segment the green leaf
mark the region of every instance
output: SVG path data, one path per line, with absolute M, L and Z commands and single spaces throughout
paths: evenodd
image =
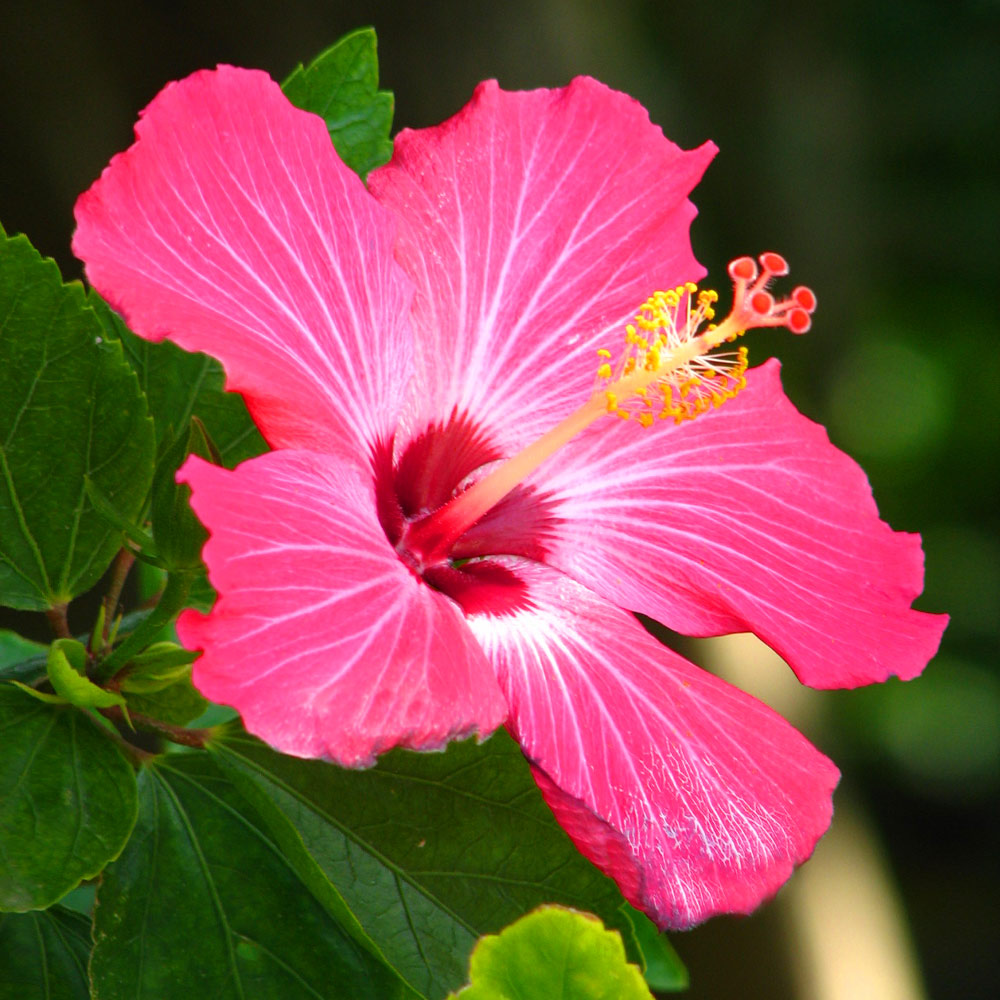
M 590 915 L 555 907 L 543 907 L 517 921 L 498 935 L 484 937 L 476 946 L 470 961 L 470 985 L 453 996 L 452 1000 L 632 1000 L 654 1000 L 638 968 L 628 963 L 620 934 L 604 928 L 598 919 Z
M 134 374 L 125 362 L 120 344 L 106 337 L 79 284 L 63 285 L 55 262 L 41 258 L 23 235 L 8 239 L 0 227 L 0 557 L 0 603 L 24 610 L 43 610 L 69 601 L 95 584 L 121 544 L 121 534 L 95 510 L 83 487 L 87 476 L 127 519 L 135 519 L 145 501 L 153 472 L 153 428 Z
M 169 641 L 161 641 L 149 646 L 146 651 L 132 658 L 130 671 L 122 678 L 120 686 L 121 690 L 128 693 L 147 694 L 155 693 L 190 678 L 191 664 L 198 654 Z
M 45 656 L 48 648 L 43 644 L 26 638 L 13 631 L 5 629 L 0 629 L 0 675 L 5 672 L 34 657 Z
M 177 682 L 168 688 L 149 694 L 127 694 L 126 699 L 128 711 L 140 716 L 177 726 L 185 726 L 202 715 L 211 704 L 193 687 L 189 679 Z
M 623 908 L 633 927 L 643 956 L 645 966 L 644 975 L 647 984 L 653 989 L 659 991 L 685 991 L 689 985 L 689 976 L 686 968 L 665 934 L 661 933 L 647 916 L 626 903 Z
M 48 907 L 84 879 L 96 876 L 123 848 L 135 821 L 137 804 L 134 772 L 118 748 L 85 714 L 70 706 L 45 705 L 11 684 L 0 685 L 0 845 L 0 910 L 21 911 Z
M 288 99 L 299 108 L 319 115 L 325 121 L 336 149 L 342 160 L 364 179 L 368 172 L 388 161 L 392 154 L 392 143 L 389 137 L 395 101 L 391 92 L 378 90 L 378 67 L 375 30 L 369 27 L 351 32 L 322 53 L 306 67 L 299 65 L 284 82 L 283 90 Z
M 12 680 L 7 682 L 13 686 L 22 691 L 34 699 L 46 704 L 59 705 L 64 705 L 69 704 L 68 699 L 60 695 L 54 694 L 39 690 L 19 681 Z
M 336 923 L 299 880 L 253 810 L 220 773 L 207 754 L 198 752 L 160 757 L 139 775 L 140 811 L 134 835 L 119 860 L 107 869 L 98 890 L 91 969 L 95 998 L 129 997 L 133 1000 L 188 1000 L 192 997 L 232 1000 L 271 998 L 278 1000 L 389 1000 L 409 996 L 400 980 L 353 936 Z
M 48 659 L 48 674 L 56 693 L 72 704 L 89 708 L 104 708 L 114 706 L 125 706 L 125 699 L 118 693 L 101 688 L 85 677 L 85 669 L 87 653 L 82 643 L 71 639 L 58 639 L 51 644 Z
M 122 678 L 121 689 L 125 695 L 129 710 L 139 715 L 176 725 L 184 725 L 203 714 L 210 703 L 190 684 L 191 663 L 197 654 L 184 649 L 171 642 L 158 642 L 131 660 L 131 668 Z
M 60 906 L 45 911 L 20 914 L 0 914 L 0 1000 L 89 1000 L 90 992 L 87 974 L 87 964 L 91 948 L 90 922 L 86 917 Z
M 224 378 L 221 364 L 207 355 L 185 352 L 168 341 L 153 344 L 132 333 L 118 315 L 92 290 L 88 300 L 100 322 L 105 340 L 119 342 L 129 363 L 135 371 L 155 422 L 156 445 L 159 450 L 179 432 L 187 428 L 193 415 L 203 422 L 227 467 L 231 467 L 248 458 L 267 451 L 267 446 L 250 417 L 241 396 L 224 390 Z
M 481 934 L 497 930 L 543 902 L 553 901 L 593 910 L 622 929 L 635 949 L 630 925 L 619 909 L 623 899 L 615 886 L 581 856 L 544 804 L 517 745 L 501 732 L 482 744 L 453 742 L 443 753 L 421 754 L 398 750 L 382 757 L 376 767 L 362 771 L 345 770 L 326 763 L 283 756 L 233 728 L 210 745 L 225 770 L 264 816 L 274 836 L 305 881 L 312 886 L 328 879 L 393 966 L 421 993 L 438 997 L 465 981 L 464 957 Z
M 152 537 L 133 520 L 125 518 L 117 508 L 100 490 L 88 476 L 84 478 L 84 489 L 88 498 L 100 516 L 104 518 L 106 522 L 144 550 L 144 554 L 153 554 L 155 548 Z
M 0 680 L 13 679 L 24 681 L 34 680 L 44 673 L 48 649 L 46 645 L 25 638 L 12 630 L 0 629 Z
M 196 569 L 201 567 L 201 549 L 209 534 L 190 508 L 191 488 L 185 484 L 176 482 L 176 472 L 190 454 L 211 460 L 210 450 L 201 422 L 192 419 L 184 431 L 160 458 L 154 477 L 151 502 L 151 513 L 153 536 L 157 555 L 168 570 Z

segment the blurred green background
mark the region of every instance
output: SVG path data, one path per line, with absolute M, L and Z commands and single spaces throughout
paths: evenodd
M 928 586 L 917 607 L 953 615 L 941 652 L 920 681 L 813 698 L 806 732 L 841 765 L 845 775 L 838 801 L 854 802 L 877 832 L 906 910 L 929 996 L 967 1000 L 1000 996 L 1000 949 L 996 947 L 1000 757 L 1000 441 L 997 301 L 1000 288 L 1000 5 L 994 0 L 850 0 L 835 4 L 534 0 L 495 3 L 286 0 L 282 4 L 168 0 L 6 0 L 0 8 L 0 218 L 9 232 L 23 231 L 71 277 L 81 272 L 68 251 L 74 198 L 129 141 L 135 116 L 166 81 L 221 61 L 264 68 L 279 79 L 348 30 L 373 23 L 379 34 L 383 85 L 397 93 L 396 127 L 432 125 L 461 107 L 479 79 L 494 76 L 507 88 L 559 85 L 583 72 L 636 96 L 671 138 L 687 147 L 712 137 L 722 150 L 696 194 L 695 250 L 717 281 L 730 257 L 774 248 L 792 261 L 793 278 L 815 288 L 821 306 L 810 336 L 754 340 L 750 358 L 761 361 L 772 343 L 783 358 L 791 398 L 867 469 L 881 510 L 895 528 L 924 533 Z M 789 974 L 790 946 L 779 902 L 747 920 L 718 920 L 675 941 L 692 972 L 691 997 L 800 997 Z

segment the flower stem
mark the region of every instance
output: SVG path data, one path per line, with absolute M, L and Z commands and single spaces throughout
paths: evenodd
M 193 572 L 177 572 L 169 575 L 163 592 L 157 605 L 127 638 L 105 659 L 99 664 L 98 673 L 100 678 L 105 680 L 111 677 L 134 655 L 142 651 L 163 627 L 170 623 L 179 611 L 185 607 L 193 581 Z
M 59 638 L 72 638 L 72 634 L 69 628 L 67 613 L 68 604 L 62 603 L 54 606 L 46 610 L 45 614 L 54 633 Z
M 104 598 L 104 623 L 102 639 L 107 640 L 109 628 L 120 599 L 123 588 L 129 572 L 135 561 L 135 555 L 129 548 L 123 547 L 117 555 L 113 566 L 110 584 Z
M 177 744 L 197 748 L 204 748 L 213 733 L 213 729 L 189 729 L 130 712 L 129 717 L 136 727 L 157 733 Z M 116 722 L 126 722 L 125 716 L 119 705 L 100 710 L 102 714 Z

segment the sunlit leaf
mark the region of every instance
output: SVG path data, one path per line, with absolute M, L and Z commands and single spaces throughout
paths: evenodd
M 638 968 L 628 963 L 620 935 L 603 927 L 600 921 L 591 915 L 554 907 L 544 907 L 522 918 L 499 934 L 485 937 L 477 944 L 470 962 L 470 984 L 451 1000 L 617 1000 L 654 1000 Z
M 392 143 L 389 137 L 394 105 L 392 92 L 378 90 L 378 67 L 375 31 L 369 27 L 348 34 L 318 56 L 306 67 L 299 65 L 283 84 L 284 93 L 296 106 L 321 116 L 326 123 L 335 147 L 342 160 L 364 178 L 370 170 L 388 161 L 392 154 Z
M 71 703 L 83 707 L 104 708 L 114 706 L 125 706 L 125 700 L 120 694 L 102 688 L 90 681 L 83 672 L 83 665 L 86 655 L 86 648 L 76 640 L 60 639 L 51 644 L 48 659 L 48 674 L 56 693 Z

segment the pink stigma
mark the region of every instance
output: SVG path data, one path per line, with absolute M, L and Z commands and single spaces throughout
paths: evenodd
M 815 294 L 807 286 L 797 286 L 788 298 L 777 300 L 765 289 L 773 279 L 790 273 L 788 264 L 782 256 L 773 252 L 765 252 L 759 256 L 760 272 L 755 261 L 749 256 L 737 258 L 728 265 L 728 272 L 733 282 L 733 306 L 731 317 L 741 329 L 765 326 L 783 326 L 798 335 L 807 332 L 811 325 L 811 314 L 816 310 L 817 300 Z

